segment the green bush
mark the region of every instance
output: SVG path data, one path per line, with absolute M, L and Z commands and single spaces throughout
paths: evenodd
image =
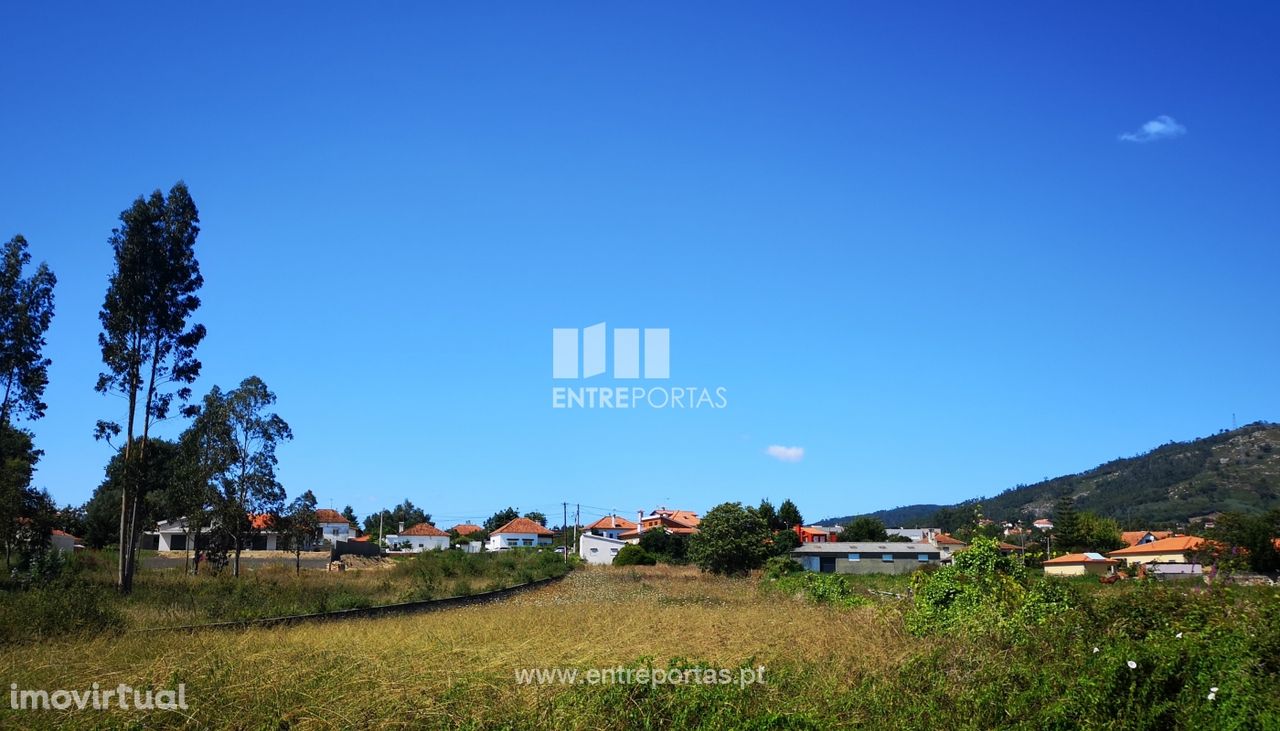
M 0 592 L 0 645 L 25 641 L 42 640 L 61 635 L 78 634 L 94 635 L 121 630 L 124 625 L 124 619 L 116 607 L 116 596 L 110 589 L 79 578 L 68 578 L 23 590 Z
M 657 561 L 656 557 L 638 545 L 630 544 L 622 547 L 614 558 L 612 564 L 616 566 L 643 565 L 656 565 Z
M 799 573 L 804 571 L 803 566 L 798 562 L 786 556 L 774 556 L 766 561 L 763 571 L 763 576 L 765 579 L 774 580 L 793 574 Z

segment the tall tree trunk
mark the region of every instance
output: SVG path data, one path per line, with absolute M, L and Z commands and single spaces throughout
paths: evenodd
M 121 508 L 119 532 L 118 580 L 117 585 L 120 593 L 127 594 L 132 590 L 132 579 L 127 558 L 132 548 L 129 541 L 130 486 L 132 481 L 132 465 L 131 461 L 137 399 L 137 382 L 136 377 L 131 376 L 128 414 L 121 495 Z

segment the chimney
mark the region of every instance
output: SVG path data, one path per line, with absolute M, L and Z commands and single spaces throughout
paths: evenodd
M 399 534 L 403 534 L 405 529 L 404 522 L 402 521 L 400 522 L 399 523 Z

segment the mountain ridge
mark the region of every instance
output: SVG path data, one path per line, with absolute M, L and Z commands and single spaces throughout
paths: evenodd
M 1139 529 L 1188 524 L 1224 512 L 1258 512 L 1280 507 L 1280 423 L 1257 422 L 1185 442 L 1169 442 L 1136 456 L 1112 460 L 1085 471 L 1009 488 L 992 497 L 976 497 L 949 505 L 918 504 L 861 514 L 823 519 L 819 524 L 842 524 L 864 515 L 880 518 L 887 526 L 922 527 L 941 509 L 981 506 L 984 517 L 1002 521 L 1026 520 L 1047 516 L 1058 498 L 1073 496 L 1077 508 L 1115 519 L 1127 528 Z

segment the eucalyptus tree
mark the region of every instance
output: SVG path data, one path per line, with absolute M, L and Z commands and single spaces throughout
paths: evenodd
M 43 355 L 44 335 L 50 325 L 54 312 L 54 289 L 57 279 L 45 262 L 40 263 L 28 277 L 23 275 L 32 258 L 27 249 L 27 242 L 23 236 L 17 235 L 4 244 L 0 254 L 0 425 L 10 426 L 15 416 L 35 420 L 44 416 L 46 405 L 41 399 L 48 382 L 48 368 L 52 361 Z
M 94 437 L 109 441 L 124 432 L 124 443 L 117 448 L 123 453 L 125 467 L 121 493 L 118 586 L 123 593 L 131 592 L 138 544 L 143 527 L 139 509 L 146 490 L 140 478 L 144 471 L 151 428 L 155 422 L 169 418 L 174 403 L 188 400 L 201 366 L 194 353 L 205 335 L 205 326 L 188 322 L 201 303 L 196 293 L 203 283 L 194 249 L 199 230 L 199 214 L 185 184 L 178 181 L 165 197 L 158 189 L 146 198 L 140 196 L 120 216 L 120 223 L 109 239 L 114 255 L 114 267 L 99 316 L 102 327 L 99 339 L 105 369 L 94 386 L 99 393 L 120 395 L 126 402 L 124 425 L 110 420 L 98 421 Z
M 272 519 L 280 513 L 285 493 L 275 474 L 277 444 L 292 439 L 291 428 L 279 415 L 268 410 L 276 401 L 276 396 L 258 376 L 250 376 L 226 396 L 225 416 L 235 450 L 234 457 L 225 480 L 218 513 L 219 529 L 230 532 L 234 554 L 233 575 L 238 576 L 240 572 L 240 557 L 246 542 L 254 532 L 268 527 Z
M 196 411 L 192 422 L 179 438 L 180 461 L 173 503 L 177 515 L 185 516 L 189 537 L 188 550 L 199 547 L 202 533 L 211 523 L 214 508 L 230 478 L 231 469 L 237 462 L 238 448 L 229 418 L 227 397 L 216 384 L 203 398 Z M 199 573 L 200 553 L 196 550 L 193 573 Z

